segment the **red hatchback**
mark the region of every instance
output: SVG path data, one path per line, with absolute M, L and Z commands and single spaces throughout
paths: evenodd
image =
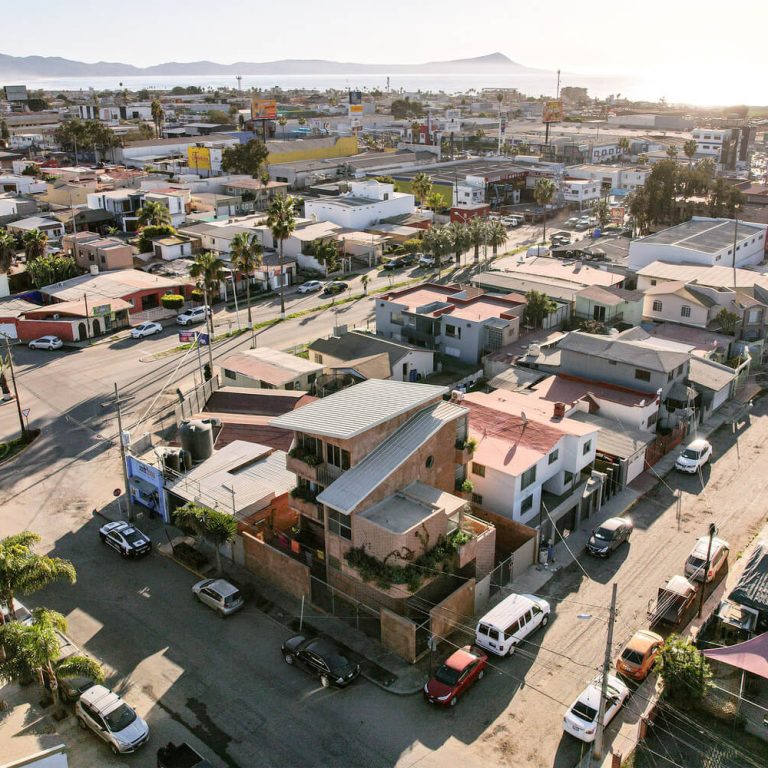
M 428 702 L 448 706 L 455 706 L 460 696 L 477 680 L 483 677 L 489 658 L 483 653 L 470 646 L 466 646 L 451 655 L 436 671 L 434 675 L 424 686 L 424 693 Z

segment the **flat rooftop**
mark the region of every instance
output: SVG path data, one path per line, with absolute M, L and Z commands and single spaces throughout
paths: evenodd
M 359 513 L 359 516 L 392 533 L 401 534 L 406 532 L 425 521 L 437 512 L 437 509 L 416 499 L 411 498 L 400 492 L 396 492 L 364 511 Z
M 433 184 L 453 184 L 458 180 L 462 180 L 467 176 L 478 176 L 490 181 L 527 174 L 531 168 L 511 161 L 484 159 L 474 159 L 450 164 L 432 164 L 425 170 L 432 180 Z M 418 174 L 425 172 L 424 168 L 419 167 L 415 169 L 402 171 L 394 170 L 389 174 L 396 180 L 409 181 Z
M 669 245 L 709 253 L 716 253 L 733 245 L 735 234 L 737 239 L 737 243 L 741 243 L 765 232 L 765 227 L 738 221 L 738 230 L 734 234 L 734 220 L 714 219 L 693 219 L 688 221 L 642 238 L 635 242 L 650 245 Z

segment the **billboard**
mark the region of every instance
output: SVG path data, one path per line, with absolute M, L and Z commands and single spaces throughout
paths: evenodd
M 199 170 L 211 170 L 211 159 L 210 150 L 208 147 L 196 146 L 188 146 L 188 164 L 190 169 Z
M 623 225 L 625 216 L 625 208 L 622 206 L 619 206 L 610 208 L 610 215 L 612 223 L 620 226 Z
M 362 91 L 349 91 L 349 105 L 362 105 Z
M 561 100 L 551 100 L 544 103 L 543 112 L 543 123 L 560 122 L 563 120 L 563 104 Z
M 256 98 L 252 99 L 251 110 L 252 119 L 277 119 L 277 102 L 273 99 L 261 99 Z
M 27 87 L 23 85 L 10 85 L 4 87 L 5 99 L 10 102 L 26 102 L 28 99 Z
M 103 316 L 111 314 L 111 304 L 104 304 L 102 305 L 93 306 L 92 313 L 95 316 Z
M 349 114 L 362 114 L 364 109 L 362 104 L 349 104 Z

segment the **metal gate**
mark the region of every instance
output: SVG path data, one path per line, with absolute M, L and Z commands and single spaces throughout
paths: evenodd
M 342 620 L 357 630 L 378 641 L 381 639 L 380 615 L 378 611 L 361 603 L 354 598 L 311 575 L 310 579 L 311 589 L 311 601 L 313 605 L 321 610 Z
M 490 596 L 494 594 L 511 583 L 513 575 L 513 570 L 514 554 L 512 554 L 493 569 L 490 574 Z

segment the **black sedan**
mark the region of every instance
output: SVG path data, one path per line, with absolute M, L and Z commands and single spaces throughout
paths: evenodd
M 360 671 L 360 666 L 346 658 L 341 650 L 329 639 L 320 637 L 307 638 L 303 635 L 296 635 L 285 641 L 282 646 L 283 658 L 287 664 L 300 666 L 314 676 L 318 677 L 323 687 L 335 686 L 344 687 L 353 681 L 358 675 Z
M 322 295 L 336 295 L 344 292 L 349 287 L 347 283 L 342 281 L 333 281 L 326 285 Z
M 99 533 L 102 542 L 119 552 L 124 558 L 135 557 L 149 553 L 151 549 L 151 539 L 128 522 L 124 521 L 109 522 L 100 528 Z
M 607 557 L 623 543 L 629 541 L 633 528 L 631 521 L 624 518 L 616 517 L 605 520 L 599 527 L 593 531 L 587 544 L 588 552 L 596 556 Z

